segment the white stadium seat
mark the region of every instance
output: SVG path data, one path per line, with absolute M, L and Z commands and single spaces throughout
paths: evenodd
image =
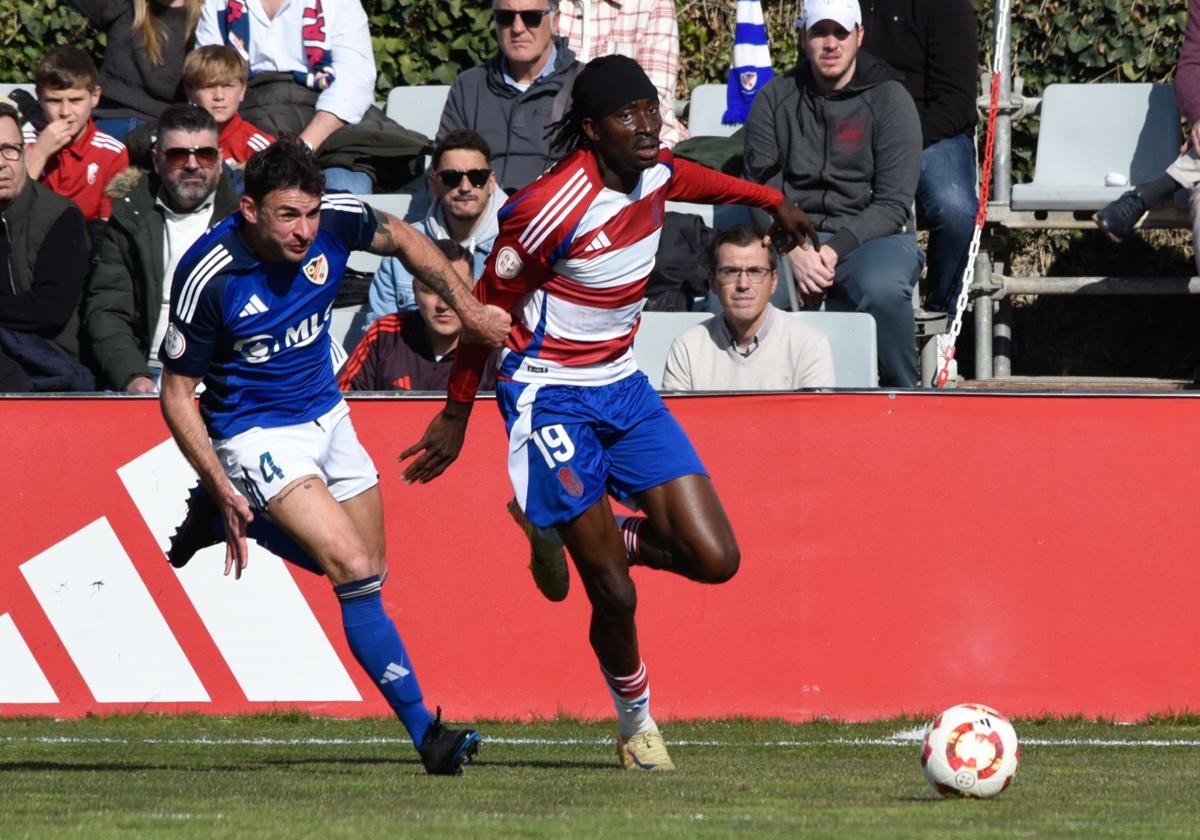
M 389 92 L 385 112 L 387 116 L 405 127 L 423 134 L 431 140 L 435 139 L 445 104 L 450 88 L 446 85 L 415 85 L 395 87 Z
M 693 136 L 714 136 L 729 137 L 737 131 L 740 125 L 726 125 L 721 121 L 727 106 L 727 89 L 725 85 L 705 84 L 692 89 L 687 121 L 689 133 Z

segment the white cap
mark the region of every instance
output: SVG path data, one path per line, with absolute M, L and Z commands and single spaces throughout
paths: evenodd
M 853 31 L 855 27 L 861 25 L 862 21 L 861 9 L 858 0 L 805 0 L 803 14 L 795 20 L 797 28 L 807 28 L 823 20 L 832 20 L 848 31 Z

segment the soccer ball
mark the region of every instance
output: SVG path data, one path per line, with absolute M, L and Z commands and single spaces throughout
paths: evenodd
M 997 795 L 1009 786 L 1018 768 L 1019 748 L 1016 734 L 1011 724 L 993 708 L 979 704 L 961 704 L 950 708 L 938 715 L 926 728 L 921 757 L 924 774 L 932 786 L 943 796 L 955 795 L 972 798 L 987 798 Z

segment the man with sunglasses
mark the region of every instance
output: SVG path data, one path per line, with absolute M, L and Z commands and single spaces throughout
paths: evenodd
M 168 325 L 170 279 L 181 258 L 208 228 L 237 209 L 238 197 L 221 165 L 218 128 L 210 112 L 194 104 L 179 104 L 168 107 L 159 118 L 157 137 L 152 151 L 153 173 L 131 170 L 114 181 L 113 213 L 99 251 L 84 307 L 85 327 L 102 373 L 110 388 L 136 394 L 156 392 L 162 366 L 156 355 Z
M 29 177 L 26 150 L 17 109 L 7 99 L 0 102 L 0 392 L 24 392 L 36 390 L 88 390 L 95 387 L 90 373 L 77 362 L 78 305 L 87 276 L 88 262 L 84 216 L 76 204 Z
M 570 105 L 570 87 L 582 66 L 568 47 L 565 39 L 556 36 L 559 0 L 493 0 L 493 17 L 499 51 L 482 65 L 463 71 L 451 86 L 438 131 L 439 142 L 455 129 L 468 128 L 480 134 L 492 148 L 491 162 L 498 184 L 510 194 L 538 178 L 553 162 L 546 127 L 560 119 Z
M 507 194 L 496 186 L 496 178 L 490 167 L 491 150 L 487 142 L 471 129 L 458 129 L 449 133 L 434 147 L 428 184 L 433 200 L 424 218 L 414 226 L 433 241 L 448 239 L 461 245 L 472 257 L 472 277 L 480 276 L 498 230 L 497 213 L 507 199 Z M 389 258 L 382 261 L 373 278 L 369 291 L 369 323 L 388 315 L 416 308 L 412 274 L 397 259 Z
M 776 252 L 762 244 L 762 236 L 746 225 L 736 225 L 717 234 L 709 250 L 709 283 L 712 294 L 721 302 L 722 312 L 708 322 L 688 328 L 674 340 L 669 352 L 663 379 L 663 390 L 770 391 L 833 387 L 835 383 L 832 352 L 827 337 L 769 304 L 778 284 Z

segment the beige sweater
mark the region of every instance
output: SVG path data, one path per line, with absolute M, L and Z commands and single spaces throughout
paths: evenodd
M 788 316 L 786 312 L 776 309 L 771 314 L 769 328 L 749 356 L 744 356 L 734 345 L 721 315 L 686 330 L 675 339 L 669 352 L 662 386 L 662 390 L 775 391 L 835 386 L 833 359 L 828 339 L 821 333 Z

